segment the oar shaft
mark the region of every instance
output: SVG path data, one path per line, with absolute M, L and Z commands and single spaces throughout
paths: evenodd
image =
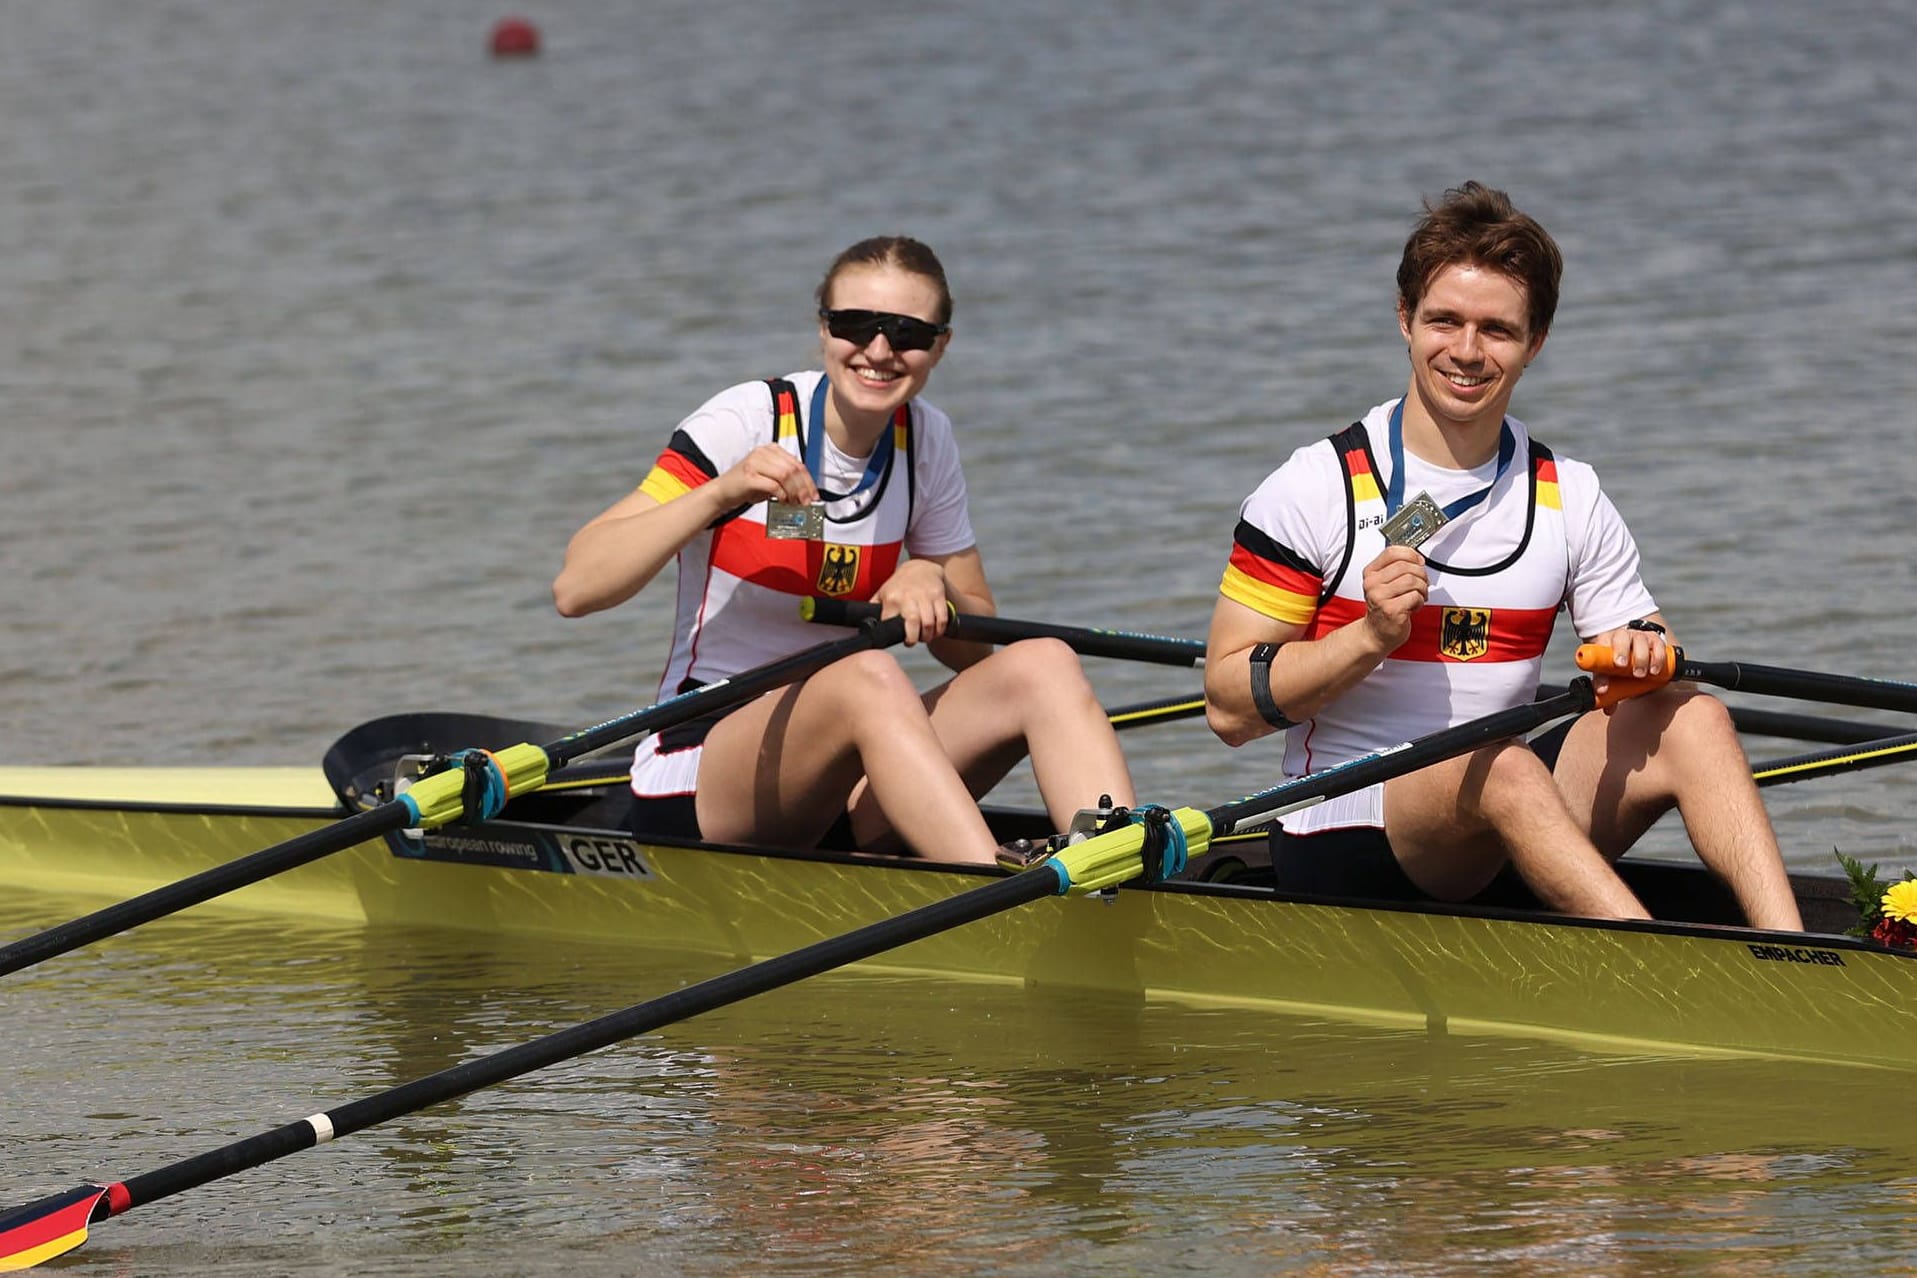
M 869 649 L 889 647 L 904 641 L 904 624 L 897 618 L 879 621 L 875 607 L 871 616 L 851 623 L 859 627 L 855 635 L 811 648 L 736 676 L 711 683 L 632 713 L 570 734 L 542 748 L 554 768 L 595 750 L 638 735 L 664 723 L 672 723 L 735 706 L 771 690 L 790 684 L 846 657 Z
M 1524 704 L 1472 721 L 1284 783 L 1260 793 L 1207 812 L 1212 819 L 1214 837 L 1257 825 L 1276 817 L 1411 772 L 1490 743 L 1514 737 L 1560 717 L 1593 709 L 1597 702 L 1589 679 L 1577 679 L 1559 696 Z
M 334 1139 L 827 971 L 1058 893 L 1060 879 L 1050 867 L 1043 866 L 711 979 L 658 998 L 346 1104 L 313 1119 L 301 1120 L 124 1181 L 130 1209 L 316 1145 L 322 1128 Z
M 1202 696 L 1186 695 L 1153 699 L 1108 708 L 1106 714 L 1115 730 L 1122 731 L 1199 717 L 1205 713 L 1205 702 Z M 625 778 L 630 770 L 630 760 L 609 758 L 575 763 L 550 775 L 542 789 L 547 792 L 601 785 Z M 1860 739 L 1847 736 L 1809 739 L 1841 741 Z
M 1740 733 L 1784 739 L 1846 745 L 1876 740 L 1883 735 L 1882 726 L 1834 718 L 1764 710 L 1751 707 L 1729 707 L 1733 724 Z
M 1917 757 L 1917 732 L 1878 738 L 1857 744 L 1754 764 L 1751 771 L 1758 786 L 1767 787 L 1905 762 Z
M 1115 729 L 1121 730 L 1197 717 L 1205 713 L 1206 704 L 1203 696 L 1185 696 L 1161 698 L 1107 709 L 1107 717 Z
M 407 825 L 410 816 L 401 804 L 386 804 L 232 861 L 0 947 L 0 977 L 16 971 L 343 850 Z
M 1917 684 L 1846 676 L 1738 662 L 1697 662 L 1687 657 L 1680 662 L 1676 678 L 1710 683 L 1728 690 L 1900 712 L 1917 712 Z
M 961 613 L 954 614 L 946 633 L 951 638 L 990 643 L 1008 643 L 1035 638 L 1056 638 L 1083 655 L 1197 668 L 1204 663 L 1205 645 L 1203 641 Z M 856 625 L 879 617 L 878 604 L 814 598 L 800 605 L 807 619 L 825 625 Z
M 1800 714 L 1747 706 L 1729 706 L 1729 711 L 1735 728 L 1742 734 L 1830 744 L 1855 744 L 1878 739 L 1883 735 L 1882 725 L 1821 716 Z M 1556 689 L 1548 685 L 1538 688 L 1539 698 L 1553 696 Z

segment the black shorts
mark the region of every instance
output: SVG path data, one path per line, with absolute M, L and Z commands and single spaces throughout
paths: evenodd
M 659 796 L 634 796 L 629 819 L 630 830 L 636 838 L 659 837 L 697 841 L 703 840 L 696 809 L 696 794 Z M 853 852 L 858 850 L 849 813 L 841 813 L 815 847 Z
M 673 794 L 660 796 L 634 796 L 628 820 L 631 831 L 637 837 L 653 836 L 700 841 L 702 837 L 696 810 L 696 796 L 692 794 Z M 663 729 L 658 735 L 658 747 L 663 754 L 700 746 L 717 723 L 740 707 L 732 706 Z M 679 689 L 682 695 L 696 689 L 699 685 L 688 682 Z
M 1530 748 L 1545 764 L 1548 769 L 1555 770 L 1555 765 L 1568 732 L 1577 721 L 1574 716 L 1551 727 L 1529 741 Z
M 1400 901 L 1424 901 L 1432 899 L 1403 872 L 1382 828 L 1366 826 L 1344 828 L 1297 836 L 1273 825 L 1270 836 L 1270 852 L 1276 888 L 1281 891 L 1313 895 Z M 1531 895 L 1508 864 L 1473 903 L 1523 905 Z M 1574 718 L 1548 729 L 1528 744 L 1548 767 L 1553 767 Z
M 1275 886 L 1280 891 L 1311 895 L 1419 902 L 1430 898 L 1403 873 L 1383 829 L 1369 826 L 1350 827 L 1303 835 L 1291 834 L 1274 825 L 1270 834 L 1270 853 Z
M 693 840 L 699 840 L 701 836 L 696 809 L 696 796 L 691 793 L 662 796 L 634 796 L 629 818 L 631 833 L 642 839 L 649 836 Z

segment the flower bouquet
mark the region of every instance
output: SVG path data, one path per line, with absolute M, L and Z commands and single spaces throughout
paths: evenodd
M 1879 878 L 1877 865 L 1865 867 L 1856 859 L 1837 851 L 1836 855 L 1849 880 L 1852 901 L 1859 913 L 1859 922 L 1848 934 L 1866 937 L 1895 948 L 1917 949 L 1917 878 L 1906 869 L 1900 879 L 1887 885 Z

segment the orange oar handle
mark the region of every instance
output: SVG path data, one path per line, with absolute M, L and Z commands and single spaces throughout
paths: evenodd
M 1614 650 L 1607 644 L 1583 644 L 1576 649 L 1575 660 L 1580 669 L 1593 674 L 1606 676 L 1607 685 L 1597 697 L 1597 709 L 1608 709 L 1623 700 L 1656 690 L 1672 680 L 1683 660 L 1682 649 L 1672 647 L 1667 650 L 1663 669 L 1657 673 L 1641 677 L 1616 671 L 1614 664 Z

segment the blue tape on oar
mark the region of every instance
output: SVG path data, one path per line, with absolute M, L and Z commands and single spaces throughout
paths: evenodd
M 1051 869 L 1057 880 L 1056 895 L 1067 895 L 1072 885 L 1072 881 L 1069 869 L 1056 859 L 1050 859 L 1043 864 Z
M 506 777 L 491 753 L 481 749 L 470 749 L 457 752 L 450 758 L 466 772 L 461 804 L 468 822 L 479 822 L 492 819 L 503 811 L 509 792 Z
M 1185 832 L 1166 806 L 1146 803 L 1133 808 L 1129 815 L 1130 823 L 1145 827 L 1145 839 L 1141 854 L 1145 870 L 1142 881 L 1153 882 L 1174 876 L 1185 868 L 1188 860 L 1188 846 Z

